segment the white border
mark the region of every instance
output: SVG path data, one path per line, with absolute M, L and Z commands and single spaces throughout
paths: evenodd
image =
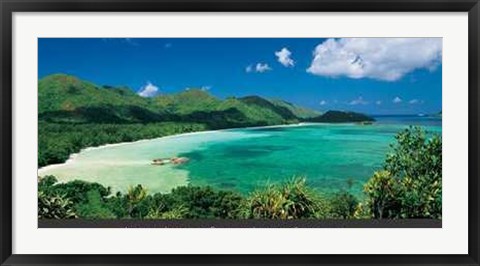
M 120 254 L 201 253 L 342 254 L 467 254 L 467 193 L 468 145 L 467 24 L 467 13 L 243 13 L 108 13 L 15 13 L 13 17 L 13 105 L 14 109 L 13 200 L 13 254 L 105 253 Z M 344 37 L 443 37 L 443 229 L 437 229 L 37 229 L 36 184 L 37 159 L 35 151 L 37 136 L 37 37 Z

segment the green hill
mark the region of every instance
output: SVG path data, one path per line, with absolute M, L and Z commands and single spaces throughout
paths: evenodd
M 360 122 L 372 122 L 376 120 L 364 114 L 354 112 L 336 111 L 327 111 L 327 112 L 319 116 L 308 119 L 307 121 L 312 122 L 335 123 Z
M 282 107 L 287 109 L 297 117 L 301 119 L 306 119 L 314 117 L 321 115 L 321 112 L 306 108 L 302 107 L 280 99 L 269 99 L 269 101 L 273 104 L 277 106 Z
M 73 76 L 61 74 L 54 74 L 41 79 L 38 83 L 38 106 L 39 119 L 44 121 L 55 122 L 86 123 L 90 122 L 99 123 L 126 123 L 148 121 L 160 121 L 165 120 L 168 114 L 162 110 L 154 107 L 151 103 L 150 99 L 142 98 L 126 87 L 114 88 L 106 86 L 101 87 L 89 82 L 81 80 Z
M 373 121 L 370 117 L 355 112 L 329 111 L 325 114 L 289 103 L 280 99 L 269 100 L 253 95 L 240 98 L 230 97 L 224 100 L 217 98 L 205 91 L 198 89 L 190 89 L 175 94 L 161 95 L 151 98 L 141 97 L 131 90 L 125 87 L 99 86 L 70 75 L 54 74 L 41 79 L 38 83 L 39 120 L 48 122 L 61 123 L 113 123 L 117 124 L 140 123 L 169 122 L 192 122 L 205 124 L 210 129 L 295 123 L 302 121 L 319 122 L 348 122 Z
M 270 101 L 257 96 L 251 96 L 237 99 L 232 97 L 225 100 L 218 99 L 207 92 L 197 89 L 186 90 L 179 93 L 148 98 L 140 97 L 128 88 L 116 88 L 108 86 L 99 86 L 72 76 L 60 74 L 55 74 L 41 79 L 38 84 L 39 118 L 42 121 L 61 123 L 139 123 L 162 122 L 193 122 L 206 123 L 211 129 L 248 126 L 270 125 L 299 122 L 299 118 L 286 108 L 272 104 Z

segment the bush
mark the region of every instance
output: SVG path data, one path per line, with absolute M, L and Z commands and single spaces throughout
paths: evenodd
M 243 199 L 242 196 L 234 192 L 228 191 L 217 191 L 210 187 L 185 186 L 173 189 L 171 193 L 165 195 L 163 203 L 168 208 L 164 208 L 165 210 L 170 211 L 175 208 L 184 207 L 189 211 L 185 214 L 185 218 L 191 219 L 200 218 L 228 218 L 230 219 L 237 218 L 238 214 L 237 213 Z
M 114 219 L 115 215 L 108 207 L 105 203 L 100 194 L 97 190 L 89 190 L 86 195 L 86 199 L 85 203 L 80 204 L 75 207 L 79 217 L 86 219 Z
M 331 206 L 331 214 L 332 218 L 340 218 L 345 219 L 354 218 L 354 215 L 357 208 L 358 202 L 357 198 L 351 194 L 345 191 L 332 195 L 330 202 Z

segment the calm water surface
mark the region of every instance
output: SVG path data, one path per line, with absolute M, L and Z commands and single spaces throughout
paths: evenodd
M 296 176 L 306 177 L 309 184 L 323 192 L 334 192 L 344 188 L 360 196 L 362 186 L 375 170 L 380 168 L 396 133 L 410 125 L 420 125 L 433 132 L 441 133 L 441 118 L 409 116 L 376 117 L 377 123 L 370 125 L 344 124 L 310 124 L 282 127 L 228 130 L 182 135 L 132 143 L 84 150 L 66 163 L 58 166 L 51 166 L 39 170 L 39 176 L 52 174 L 62 181 L 77 179 L 96 182 L 109 186 L 114 190 L 125 191 L 129 185 L 141 184 L 146 186 L 150 192 L 167 192 L 176 186 L 188 184 L 199 185 L 209 185 L 219 188 L 247 192 L 267 183 L 281 182 Z M 157 166 L 150 165 L 152 158 L 184 156 L 190 159 L 188 163 L 176 166 L 169 165 Z

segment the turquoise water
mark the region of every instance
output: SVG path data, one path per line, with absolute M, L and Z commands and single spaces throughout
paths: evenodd
M 305 177 L 310 185 L 324 192 L 334 192 L 345 188 L 358 195 L 364 183 L 382 164 L 396 133 L 411 124 L 422 125 L 428 130 L 441 133 L 441 119 L 436 119 L 413 117 L 391 118 L 379 117 L 374 125 L 340 124 L 309 124 L 292 126 L 226 130 L 183 135 L 87 150 L 80 153 L 63 165 L 44 168 L 39 170 L 39 175 L 54 174 L 62 181 L 77 179 L 97 182 L 111 187 L 115 190 L 124 191 L 131 185 L 143 184 L 152 192 L 168 192 L 175 186 L 188 184 L 199 185 L 209 185 L 219 188 L 247 192 L 265 184 L 285 181 L 295 176 Z M 155 166 L 150 164 L 153 158 L 183 156 L 190 158 L 188 163 L 175 166 L 171 165 Z

